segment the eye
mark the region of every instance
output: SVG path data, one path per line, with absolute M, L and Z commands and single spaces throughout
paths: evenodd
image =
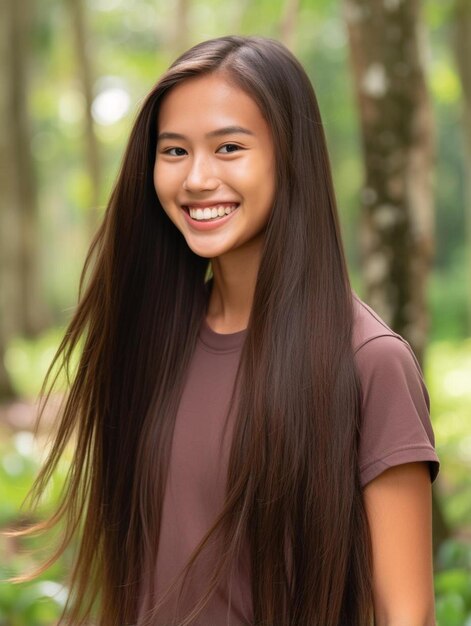
M 185 150 L 181 148 L 177 147 L 173 148 L 169 148 L 162 151 L 165 154 L 167 154 L 171 156 L 183 156 L 183 153 L 185 153 Z M 174 154 L 171 153 L 171 151 L 180 151 L 180 153 Z
M 221 147 L 219 150 L 223 150 L 224 148 L 228 149 L 227 152 L 223 152 L 226 154 L 232 153 L 243 149 L 239 146 L 235 144 L 226 144 L 222 146 Z

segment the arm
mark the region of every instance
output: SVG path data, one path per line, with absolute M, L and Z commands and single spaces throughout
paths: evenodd
M 433 578 L 431 484 L 427 462 L 411 462 L 389 468 L 365 486 L 363 493 L 371 534 L 373 554 L 373 583 L 375 626 L 436 626 L 435 617 Z

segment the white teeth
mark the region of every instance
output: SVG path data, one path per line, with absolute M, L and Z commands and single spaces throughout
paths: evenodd
M 219 205 L 211 207 L 199 208 L 189 208 L 190 217 L 197 220 L 209 220 L 213 219 L 227 215 L 236 209 L 239 205 L 236 204 L 228 206 Z

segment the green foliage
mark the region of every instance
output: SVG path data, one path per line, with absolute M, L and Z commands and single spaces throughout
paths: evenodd
M 452 527 L 467 527 L 471 518 L 471 501 L 469 497 L 471 490 L 471 417 L 469 409 L 471 405 L 471 339 L 459 342 L 444 341 L 432 343 L 427 350 L 424 368 L 425 377 L 431 400 L 431 413 L 438 453 L 441 463 L 441 474 L 439 478 L 444 497 L 442 501 L 445 515 Z
M 25 497 L 37 474 L 47 452 L 45 437 L 41 435 L 36 439 L 30 431 L 19 431 L 7 438 L 4 434 L 0 439 L 0 526 L 3 527 L 22 514 L 22 506 L 25 501 Z M 40 502 L 35 516 L 41 517 L 50 513 L 52 508 L 59 499 L 64 480 L 68 469 L 70 458 L 67 454 L 61 461 L 49 484 L 44 501 Z M 28 506 L 25 511 L 28 518 Z
M 44 579 L 36 582 L 20 586 L 12 585 L 0 587 L 0 626 L 51 626 L 59 617 L 67 597 L 67 591 L 65 587 L 49 579 Z M 0 576 L 4 577 L 4 571 L 0 566 Z
M 431 341 L 457 340 L 470 335 L 470 327 L 471 315 L 469 311 L 469 304 L 471 297 L 471 284 L 468 279 L 468 272 L 467 263 L 465 258 L 466 252 L 463 246 L 452 257 L 452 261 L 448 268 L 437 268 L 431 275 L 428 292 L 428 302 L 431 319 L 430 337 Z
M 435 579 L 436 609 L 437 626 L 469 626 L 471 622 L 471 546 L 463 542 L 451 539 L 444 542 L 440 547 L 437 557 Z
M 7 578 L 20 575 L 33 571 L 52 554 L 44 549 L 50 550 L 52 545 L 50 540 L 54 538 L 54 546 L 61 535 L 61 528 L 49 533 L 47 542 L 44 535 L 25 538 L 11 538 L 1 535 L 0 542 L 2 557 L 0 561 L 0 626 L 49 626 L 58 618 L 66 600 L 68 592 L 64 584 L 70 564 L 72 547 L 68 548 L 63 556 L 38 577 L 31 581 L 20 583 L 5 582 Z M 32 512 L 29 506 L 25 506 L 25 498 L 37 474 L 42 458 L 44 442 L 36 441 L 30 432 L 18 432 L 8 439 L 3 436 L 0 442 L 0 528 L 17 527 L 47 518 L 57 506 L 70 462 L 69 458 L 64 458 L 60 463 L 37 509 Z
M 447 24 L 452 18 L 453 14 L 453 8 L 455 4 L 455 0 L 425 0 L 424 5 L 424 14 L 429 27 L 433 29 L 443 29 L 443 26 Z
M 42 383 L 64 333 L 64 328 L 50 328 L 32 341 L 17 336 L 10 342 L 5 353 L 5 365 L 8 370 L 14 386 L 20 396 L 29 398 L 37 397 Z M 62 373 L 56 382 L 58 390 L 65 389 L 66 383 Z

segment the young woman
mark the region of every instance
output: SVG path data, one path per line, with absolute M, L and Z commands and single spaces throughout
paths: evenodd
M 390 328 L 352 291 L 347 273 L 324 134 L 315 95 L 304 69 L 286 48 L 274 40 L 258 37 L 227 36 L 198 44 L 178 58 L 151 91 L 138 114 L 104 219 L 90 250 L 81 279 L 79 304 L 53 363 L 62 355 L 66 366 L 80 342 L 80 357 L 51 453 L 33 489 L 41 494 L 66 444 L 75 433 L 75 453 L 62 504 L 54 517 L 35 529 L 45 529 L 65 521 L 64 541 L 53 557 L 59 556 L 75 535 L 78 540 L 65 623 L 86 625 L 94 615 L 99 626 L 162 625 L 371 626 L 433 626 L 434 620 L 431 538 L 431 484 L 440 469 L 429 414 L 429 400 L 420 369 L 408 343 Z M 85 291 L 83 286 L 89 266 L 91 271 Z

